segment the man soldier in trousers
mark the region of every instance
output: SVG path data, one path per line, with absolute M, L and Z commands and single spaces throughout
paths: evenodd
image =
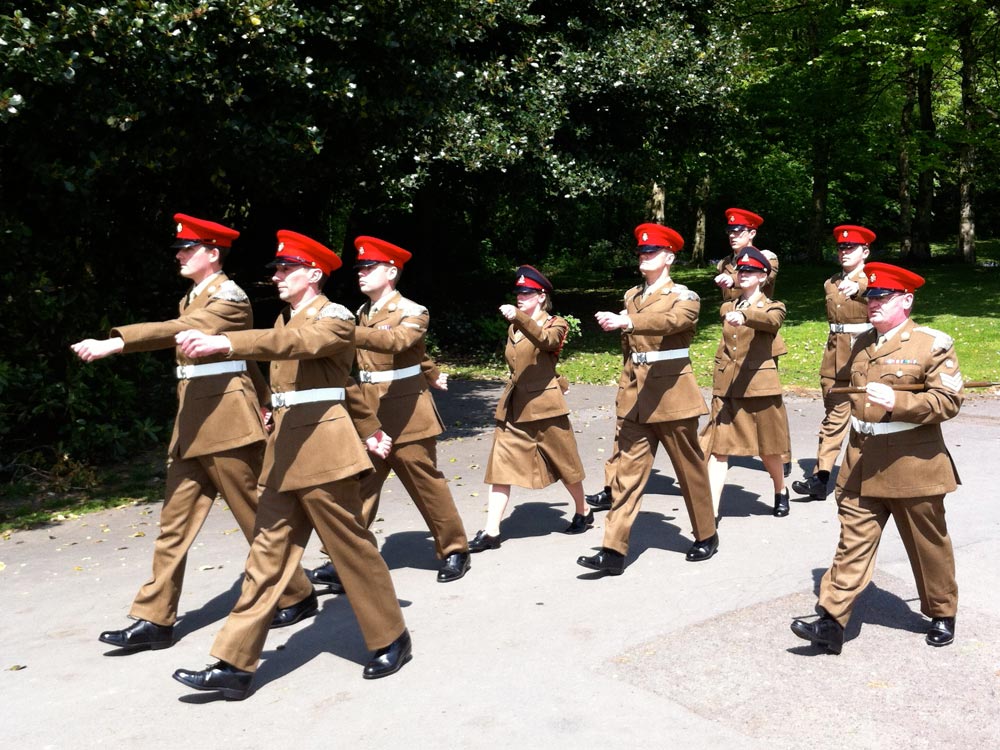
M 354 317 L 346 308 L 327 299 L 320 291 L 328 275 L 342 265 L 339 257 L 314 239 L 281 229 L 273 276 L 280 298 L 290 305 L 280 314 L 273 329 L 240 331 L 218 336 L 187 330 L 176 337 L 180 348 L 189 357 L 214 356 L 269 361 L 275 428 L 268 440 L 261 480 L 262 490 L 257 519 L 258 532 L 250 549 L 242 593 L 210 651 L 218 662 L 201 671 L 177 670 L 173 678 L 194 689 L 220 691 L 227 700 L 247 697 L 279 594 L 296 571 L 313 528 L 334 560 L 368 648 L 375 652 L 362 673 L 368 680 L 396 673 L 411 656 L 411 643 L 388 569 L 363 518 L 360 481 L 373 468 L 343 402 L 354 357 Z M 365 441 L 374 453 L 383 441 L 380 431 Z
M 875 238 L 875 233 L 865 227 L 852 225 L 840 225 L 833 230 L 842 269 L 827 280 L 824 286 L 829 333 L 820 368 L 821 391 L 824 399 L 825 414 L 820 426 L 816 468 L 805 480 L 792 482 L 792 489 L 797 493 L 815 500 L 824 500 L 828 493 L 828 482 L 850 424 L 851 405 L 849 395 L 831 393 L 830 388 L 848 386 L 850 371 L 847 366 L 855 340 L 861 334 L 871 330 L 864 296 L 867 286 L 864 263 L 870 252 L 870 244 Z
M 833 653 L 840 653 L 855 600 L 870 582 L 883 529 L 890 516 L 894 519 L 913 571 L 922 613 L 931 619 L 925 640 L 932 647 L 953 643 L 958 596 L 953 549 L 946 525 L 944 498 L 960 481 L 942 436 L 941 423 L 958 415 L 963 399 L 963 381 L 951 336 L 916 324 L 910 319 L 915 291 L 925 282 L 918 274 L 884 263 L 871 263 L 866 266 L 868 316 L 875 330 L 860 334 L 848 363 L 851 385 L 861 391 L 851 395 L 851 433 L 836 484 L 840 537 L 832 565 L 821 580 L 817 610 L 821 617 L 815 621 L 794 620 L 790 628 L 798 636 Z
M 361 481 L 365 523 L 370 527 L 376 517 L 382 488 L 390 470 L 394 471 L 418 508 L 434 538 L 437 556 L 444 561 L 436 576 L 439 583 L 461 579 L 471 566 L 466 533 L 446 480 L 437 466 L 436 439 L 444 430 L 427 385 L 434 367 L 425 355 L 425 339 L 430 317 L 426 308 L 400 295 L 396 288 L 405 263 L 412 257 L 410 252 L 378 238 L 362 236 L 355 239 L 359 288 L 370 300 L 358 310 L 355 332 L 356 353 L 361 391 L 370 408 L 376 412 L 384 430 L 393 440 L 393 451 L 387 458 L 373 460 L 375 470 Z M 309 573 L 313 583 L 329 585 L 336 593 L 341 587 L 333 563 L 327 563 Z
M 218 494 L 223 496 L 248 542 L 253 540 L 258 490 L 257 482 L 262 462 L 266 434 L 260 404 L 268 401 L 268 389 L 256 364 L 216 357 L 197 365 L 177 349 L 178 410 L 169 449 L 165 496 L 160 518 L 160 532 L 154 546 L 152 577 L 139 591 L 128 614 L 136 621 L 126 629 L 102 632 L 100 641 L 130 652 L 171 646 L 188 553 Z M 144 352 L 175 347 L 174 335 L 195 326 L 212 334 L 252 328 L 252 310 L 247 294 L 221 271 L 223 262 L 239 232 L 216 223 L 176 213 L 177 233 L 174 245 L 180 274 L 194 285 L 181 302 L 179 316 L 173 320 L 117 326 L 106 340 L 86 339 L 71 346 L 80 359 L 88 362 L 119 353 Z M 296 568 L 280 598 L 273 626 L 289 625 L 317 612 L 316 596 L 303 571 Z
M 625 294 L 625 314 L 598 312 L 595 317 L 604 331 L 625 331 L 626 355 L 617 401 L 617 416 L 623 420 L 618 438 L 620 454 L 611 489 L 614 503 L 606 519 L 603 546 L 596 555 L 577 558 L 581 566 L 617 576 L 623 572 L 631 527 L 640 509 L 642 494 L 650 473 L 658 445 L 665 446 L 678 479 L 696 540 L 687 553 L 687 561 L 699 561 L 711 558 L 719 547 L 705 458 L 698 441 L 698 419 L 708 411 L 692 370 L 688 348 L 695 333 L 700 307 L 698 295 L 670 279 L 670 267 L 685 242 L 672 228 L 644 223 L 635 229 L 640 270 L 646 281 Z
M 740 296 L 736 270 L 741 252 L 749 247 L 754 247 L 753 242 L 764 220 L 759 214 L 736 207 L 726 209 L 727 235 L 733 254 L 717 262 L 717 274 L 714 281 L 720 290 L 723 302 L 737 301 Z M 774 293 L 779 264 L 776 254 L 769 250 L 758 250 L 768 259 L 771 266 L 768 276 L 760 288 L 762 295 L 775 300 Z M 777 363 L 779 357 L 787 354 L 787 348 L 781 336 L 776 336 L 772 353 Z M 783 473 L 785 477 L 790 476 L 792 457 L 790 453 L 783 455 Z

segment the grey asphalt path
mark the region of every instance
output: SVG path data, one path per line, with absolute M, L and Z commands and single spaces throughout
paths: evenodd
M 376 528 L 414 640 L 414 659 L 397 676 L 369 683 L 360 677 L 367 655 L 345 598 L 323 595 L 317 618 L 270 634 L 252 697 L 236 703 L 189 691 L 170 677 L 176 667 L 199 668 L 210 661 L 208 650 L 237 594 L 247 547 L 224 503 L 218 501 L 190 556 L 176 644 L 165 650 L 117 657 L 96 639 L 100 631 L 124 626 L 131 598 L 148 575 L 159 502 L 92 514 L 0 540 L 0 708 L 0 746 L 13 748 L 166 747 L 327 748 L 547 747 L 878 748 L 1000 745 L 1000 596 L 1000 507 L 995 500 L 1000 413 L 996 396 L 973 398 L 944 430 L 965 484 L 947 500 L 961 595 L 957 642 L 944 650 L 926 647 L 909 564 L 894 528 L 886 531 L 873 583 L 860 600 L 842 656 L 820 654 L 788 631 L 791 618 L 811 613 L 818 579 L 832 558 L 838 531 L 834 502 L 794 503 L 789 518 L 773 519 L 768 478 L 755 461 L 741 460 L 731 469 L 722 508 L 720 553 L 706 564 L 684 562 L 691 531 L 667 456 L 659 455 L 633 535 L 628 567 L 623 577 L 594 579 L 574 559 L 600 546 L 604 519 L 581 537 L 560 534 L 573 509 L 561 485 L 533 492 L 515 488 L 501 550 L 474 555 L 472 571 L 458 583 L 437 584 L 432 544 L 419 515 L 395 478 L 388 482 Z M 449 430 L 439 454 L 470 536 L 484 524 L 487 494 L 481 478 L 490 445 L 490 417 L 499 389 L 496 383 L 457 382 L 437 399 Z M 568 396 L 591 493 L 603 483 L 602 465 L 612 446 L 614 388 L 575 385 Z M 797 479 L 812 461 L 822 408 L 817 397 L 788 396 Z M 323 561 L 314 537 L 303 561 L 311 567 Z

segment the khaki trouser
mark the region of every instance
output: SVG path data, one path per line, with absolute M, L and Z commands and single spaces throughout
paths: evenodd
M 831 378 L 821 378 L 821 388 L 824 400 L 825 414 L 819 429 L 816 471 L 824 470 L 829 472 L 833 470 L 843 445 L 843 441 L 849 430 L 851 410 L 851 403 L 849 394 L 829 394 L 830 387 L 849 385 L 845 382 L 838 382 Z
M 362 477 L 360 490 L 363 503 L 363 517 L 368 528 L 374 521 L 377 514 L 382 488 L 390 470 L 394 471 L 423 517 L 434 538 L 437 557 L 442 558 L 452 553 L 468 551 L 468 542 L 463 523 L 443 474 L 437 467 L 436 438 L 433 437 L 394 446 L 387 460 L 371 455 L 374 471 Z
M 701 541 L 711 537 L 716 531 L 715 518 L 705 458 L 698 441 L 698 417 L 648 424 L 641 424 L 628 419 L 623 420 L 619 435 L 619 458 L 612 486 L 613 505 L 606 518 L 603 546 L 627 555 L 631 527 L 640 509 L 642 494 L 650 474 L 658 447 L 661 443 L 667 451 L 683 496 L 696 540 Z
M 248 556 L 241 596 L 215 640 L 211 655 L 245 671 L 255 671 L 280 594 L 298 571 L 302 554 L 314 527 L 336 567 L 368 648 L 372 651 L 388 646 L 402 634 L 405 624 L 388 569 L 377 549 L 374 536 L 362 523 L 359 479 L 355 476 L 311 488 L 286 492 L 263 488 L 257 520 L 258 531 Z
M 253 540 L 259 489 L 257 483 L 265 445 L 261 442 L 213 454 L 185 459 L 175 458 L 168 463 L 165 498 L 160 515 L 160 531 L 154 546 L 152 578 L 144 584 L 136 596 L 130 611 L 131 616 L 162 625 L 172 625 L 176 621 L 188 552 L 208 516 L 217 494 L 221 493 L 248 542 Z M 300 567 L 291 578 L 279 601 L 279 606 L 288 607 L 311 595 L 312 586 Z
M 841 533 L 833 563 L 821 580 L 819 602 L 829 615 L 846 627 L 855 601 L 871 580 L 879 544 L 887 519 L 893 517 L 909 558 L 921 604 L 921 612 L 931 618 L 954 617 L 957 610 L 958 595 L 953 551 L 945 520 L 944 495 L 909 499 L 892 499 L 863 497 L 838 490 L 837 499 Z

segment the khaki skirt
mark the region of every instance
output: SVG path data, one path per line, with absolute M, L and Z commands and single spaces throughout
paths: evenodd
M 489 484 L 513 485 L 530 489 L 541 489 L 561 480 L 570 484 L 583 480 L 585 475 L 572 428 L 567 414 L 558 417 L 519 423 L 497 422 L 484 481 Z
M 710 453 L 729 456 L 760 456 L 789 453 L 791 449 L 787 414 L 781 395 L 741 398 L 713 396 L 710 419 L 700 434 L 701 446 L 707 457 Z

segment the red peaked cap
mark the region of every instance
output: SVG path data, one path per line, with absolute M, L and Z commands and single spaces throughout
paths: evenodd
M 638 243 L 637 252 L 644 252 L 643 247 L 660 247 L 676 253 L 684 247 L 684 240 L 678 232 L 669 227 L 653 223 L 645 223 L 635 227 L 634 234 Z
M 876 234 L 872 231 L 862 226 L 845 224 L 836 227 L 833 231 L 833 237 L 838 244 L 868 245 L 876 239 Z
M 357 251 L 357 258 L 354 266 L 355 268 L 373 265 L 380 263 L 386 263 L 401 268 L 413 256 L 410 252 L 389 242 L 370 236 L 359 236 L 354 239 L 354 244 Z
M 727 225 L 732 226 L 745 226 L 750 229 L 757 229 L 764 223 L 764 219 L 757 214 L 747 210 L 739 208 L 728 208 L 726 211 Z
M 548 293 L 552 291 L 553 286 L 549 280 L 539 271 L 531 265 L 522 265 L 516 270 L 515 293 L 521 293 L 544 292 Z
M 318 268 L 326 275 L 341 267 L 342 261 L 333 251 L 316 241 L 302 234 L 289 230 L 278 230 L 276 234 L 278 245 L 275 260 L 270 263 L 269 268 L 281 265 L 300 265 Z
M 751 245 L 741 251 L 736 263 L 736 270 L 762 271 L 768 273 L 772 271 L 772 266 L 768 258 L 759 250 Z
M 868 286 L 864 296 L 871 298 L 879 298 L 898 292 L 911 293 L 916 289 L 924 285 L 925 279 L 917 274 L 903 268 L 889 264 L 878 262 L 865 264 L 864 269 L 868 278 Z
M 233 241 L 239 237 L 240 233 L 235 230 L 214 222 L 197 218 L 181 213 L 176 213 L 173 218 L 176 223 L 176 239 L 171 248 L 181 248 L 204 244 L 224 248 L 230 248 Z

